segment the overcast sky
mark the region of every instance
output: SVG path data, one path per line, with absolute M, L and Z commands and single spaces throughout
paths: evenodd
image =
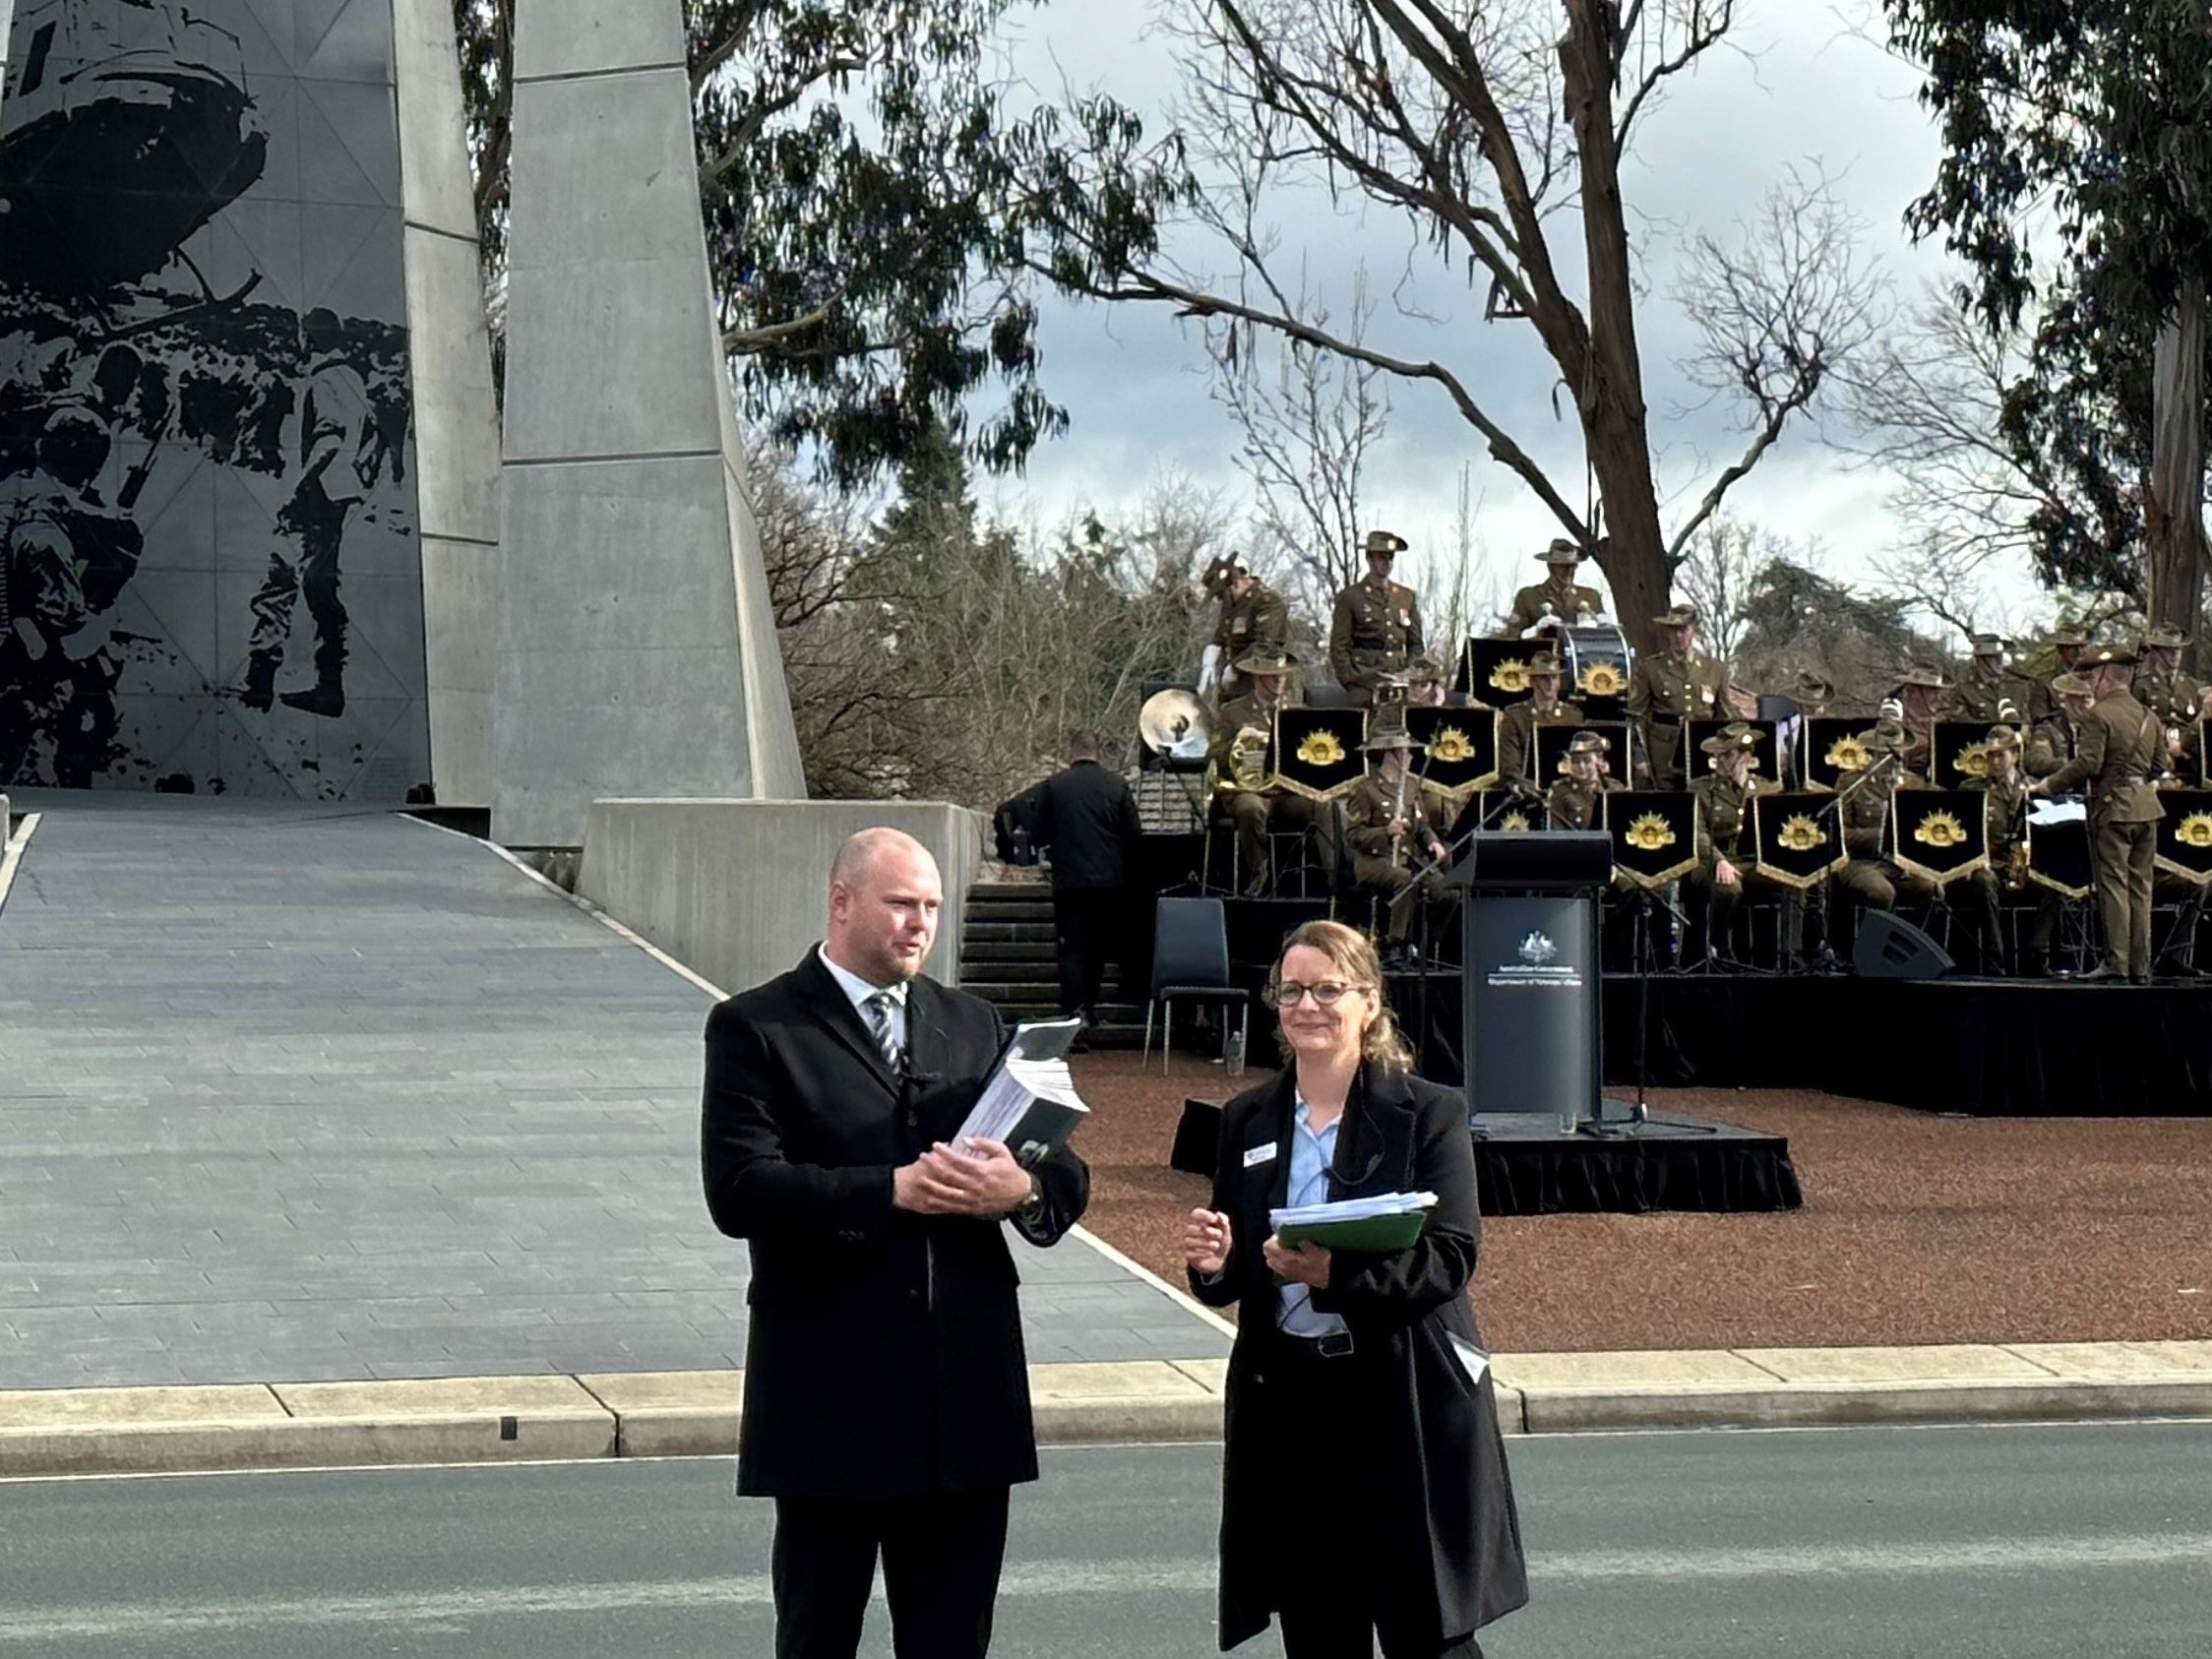
M 1934 127 L 1915 99 L 1916 73 L 1880 48 L 1872 0 L 1744 0 L 1732 46 L 1710 53 L 1644 124 L 1623 176 L 1648 297 L 1639 318 L 1664 523 L 1677 523 L 1747 438 L 1671 365 L 1691 337 L 1669 294 L 1684 233 L 1704 228 L 1727 240 L 1791 166 L 1819 169 L 1865 224 L 1864 249 L 1908 302 L 1945 269 L 1937 251 L 1911 246 L 1900 224 L 1905 204 L 1931 181 L 1937 150 Z M 1178 474 L 1245 500 L 1251 492 L 1233 463 L 1239 431 L 1209 395 L 1197 333 L 1157 307 L 1051 304 L 1042 334 L 1047 390 L 1072 413 L 1071 433 L 1036 453 L 1024 477 L 982 486 L 1000 515 L 1051 522 L 1086 502 L 1104 512 L 1131 504 L 1155 480 Z M 1371 460 L 1366 519 L 1410 538 L 1409 567 L 1451 546 L 1459 471 L 1472 461 L 1479 542 L 1501 590 L 1541 574 L 1531 555 L 1558 531 L 1554 521 L 1515 476 L 1489 461 L 1440 390 L 1397 385 L 1388 434 Z M 1554 371 L 1523 323 L 1481 321 L 1482 297 L 1426 261 L 1416 268 L 1419 304 L 1436 322 L 1382 316 L 1369 338 L 1454 368 L 1573 500 L 1583 496 L 1579 447 L 1551 411 Z M 1859 581 L 1892 539 L 1882 477 L 1852 465 L 1802 421 L 1730 495 L 1728 511 L 1795 540 L 1818 539 L 1833 575 Z M 1101 24 L 1111 8 L 1058 4 L 1025 19 L 1015 62 L 1032 83 L 1098 87 L 1156 116 L 1178 84 L 1171 47 L 1138 13 L 1121 27 Z M 1408 233 L 1401 219 L 1300 200 L 1280 219 L 1286 262 L 1302 258 L 1320 288 L 1340 301 L 1362 257 L 1382 288 L 1406 268 Z M 2042 608 L 2024 583 L 2007 607 L 2015 625 Z M 1203 244 L 1182 245 L 1186 263 L 1206 263 Z

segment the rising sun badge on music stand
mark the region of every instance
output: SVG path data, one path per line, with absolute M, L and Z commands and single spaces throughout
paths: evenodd
M 1958 820 L 1947 812 L 1937 811 L 1929 814 L 1914 830 L 1914 840 L 1936 848 L 1948 848 L 1963 844 L 1967 838 L 1966 831 Z
M 1430 760 L 1449 765 L 1459 764 L 1475 759 L 1476 751 L 1467 734 L 1455 726 L 1446 725 L 1438 730 L 1426 749 Z
M 1624 837 L 1628 844 L 1642 851 L 1655 851 L 1675 843 L 1678 837 L 1664 817 L 1657 813 L 1645 813 L 1632 821 Z
M 1342 763 L 1346 758 L 1346 752 L 1333 732 L 1323 729 L 1310 732 L 1296 751 L 1297 760 L 1308 766 L 1318 768 L 1333 767 Z
M 1796 852 L 1808 852 L 1825 843 L 1828 837 L 1813 817 L 1804 814 L 1796 814 L 1785 820 L 1778 833 L 1779 844 L 1785 849 Z
M 1489 682 L 1493 689 L 1515 694 L 1529 690 L 1529 671 L 1527 662 L 1517 658 L 1507 658 L 1500 661 L 1492 671 Z
M 2212 813 L 2192 813 L 2182 819 L 2176 830 L 2176 838 L 2181 844 L 2199 849 L 2212 849 Z

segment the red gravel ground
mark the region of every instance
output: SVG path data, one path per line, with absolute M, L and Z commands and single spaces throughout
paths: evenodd
M 1806 1204 L 1797 1211 L 1761 1214 L 1553 1215 L 1487 1219 L 1475 1294 L 1488 1339 L 1503 1351 L 2212 1338 L 2212 1119 L 1952 1119 L 1807 1091 L 1653 1090 L 1652 1103 L 1788 1137 Z M 1166 1168 L 1185 1096 L 1218 1099 L 1230 1092 L 1220 1066 L 1178 1053 L 1168 1077 L 1125 1052 L 1080 1057 L 1076 1078 L 1094 1112 L 1075 1142 L 1094 1172 L 1088 1227 L 1137 1260 L 1179 1284 L 1181 1217 L 1206 1197 L 1207 1182 Z

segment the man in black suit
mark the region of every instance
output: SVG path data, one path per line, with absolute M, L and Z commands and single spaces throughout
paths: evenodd
M 1054 917 L 1059 956 L 1061 1013 L 1092 1020 L 1102 992 L 1105 962 L 1125 937 L 1122 911 L 1125 874 L 1141 832 L 1137 806 L 1125 779 L 1100 764 L 1101 744 L 1094 734 L 1079 731 L 1069 738 L 1070 766 L 1044 781 L 1037 819 L 1036 841 L 1050 850 Z
M 1038 1475 L 1013 1260 L 1000 1222 L 1009 1218 L 1032 1243 L 1051 1245 L 1078 1220 L 1087 1199 L 1088 1169 L 1065 1148 L 1027 1169 L 997 1141 L 950 1145 L 1002 1046 L 999 1019 L 989 1004 L 921 976 L 943 903 L 940 875 L 929 850 L 903 833 L 879 828 L 848 839 L 831 868 L 828 936 L 793 971 L 717 1006 L 707 1020 L 702 1165 L 708 1207 L 720 1231 L 749 1241 L 753 1275 L 737 1490 L 777 1500 L 772 1566 L 777 1659 L 848 1659 L 855 1653 L 880 1553 L 899 1659 L 980 1659 L 988 1650 L 1012 1484 Z

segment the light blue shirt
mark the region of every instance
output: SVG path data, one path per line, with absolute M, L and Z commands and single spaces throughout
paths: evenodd
M 1329 1173 L 1334 1157 L 1342 1114 L 1317 1135 L 1310 1127 L 1311 1107 L 1301 1095 L 1296 1100 L 1286 1194 L 1287 1207 L 1327 1201 Z M 1311 1307 L 1312 1287 L 1290 1282 L 1279 1289 L 1278 1327 L 1287 1333 L 1303 1337 L 1316 1337 L 1348 1329 L 1343 1318 Z
M 890 986 L 875 986 L 836 963 L 818 946 L 818 957 L 849 999 L 864 1027 L 873 1029 L 865 1002 L 881 993 L 891 998 L 891 1028 L 902 1054 L 907 1052 L 907 996 L 910 985 L 905 980 Z

